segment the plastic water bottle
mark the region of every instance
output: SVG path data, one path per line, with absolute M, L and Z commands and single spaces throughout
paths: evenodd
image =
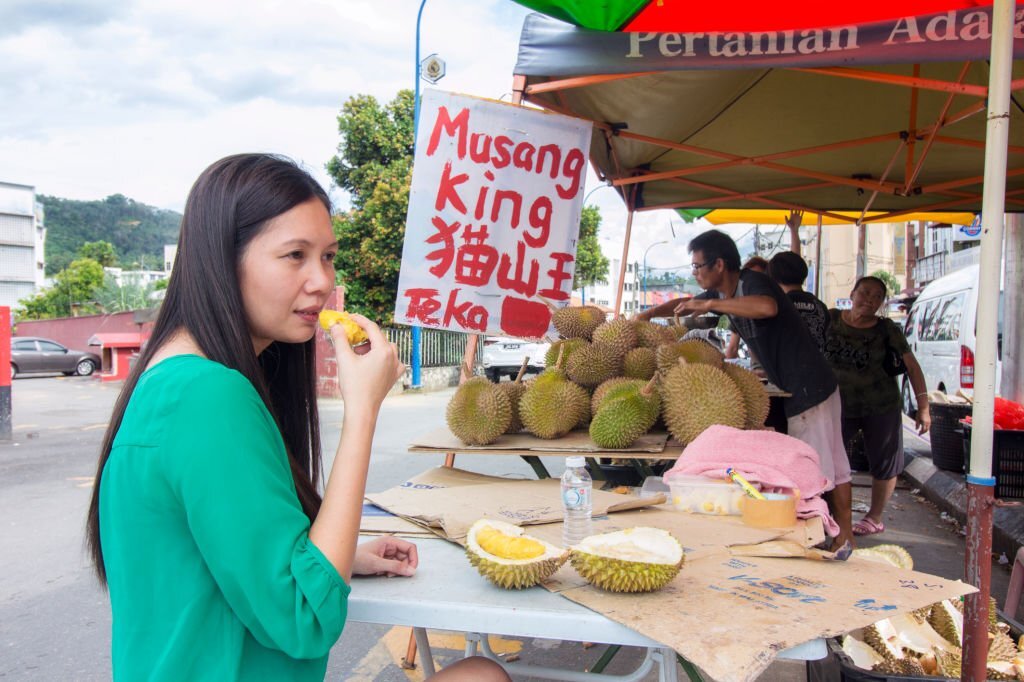
M 564 515 L 563 522 L 563 546 L 567 547 L 577 544 L 584 538 L 591 534 L 592 496 L 592 479 L 585 467 L 585 458 L 581 456 L 571 456 L 566 459 L 567 467 L 561 478 L 561 491 Z

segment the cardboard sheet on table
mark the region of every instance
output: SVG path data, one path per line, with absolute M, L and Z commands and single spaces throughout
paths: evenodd
M 891 616 L 975 591 L 972 586 L 922 573 L 909 571 L 855 557 L 845 562 L 826 562 L 803 559 L 744 558 L 712 553 L 688 562 L 675 580 L 659 592 L 642 595 L 617 595 L 586 586 L 561 590 L 562 595 L 669 646 L 700 668 L 707 678 L 724 682 L 745 682 L 757 678 L 782 650 L 815 639 L 837 636 Z
M 530 451 L 556 453 L 592 453 L 596 456 L 623 457 L 623 453 L 629 453 L 626 457 L 638 457 L 640 453 L 662 455 L 669 435 L 664 432 L 653 432 L 645 434 L 639 438 L 628 448 L 611 451 L 600 448 L 591 439 L 586 429 L 573 431 L 558 439 L 541 439 L 527 433 L 505 434 L 493 443 L 485 446 L 474 446 L 466 445 L 449 431 L 448 427 L 439 427 L 413 440 L 409 446 L 410 451 L 471 452 L 482 454 L 519 454 L 523 451 Z M 677 457 L 680 452 L 672 452 L 671 457 Z
M 435 536 L 431 531 L 394 514 L 370 504 L 364 504 L 360 524 L 360 534 L 369 535 Z
M 436 534 L 461 543 L 472 523 L 483 517 L 495 518 L 519 525 L 561 522 L 563 514 L 560 498 L 560 482 L 556 479 L 532 480 L 512 480 L 481 475 L 449 467 L 438 467 L 420 474 L 404 484 L 380 493 L 367 494 L 366 499 L 375 505 L 420 525 L 431 528 Z M 592 497 L 595 516 L 656 504 L 664 498 L 645 499 L 595 490 Z

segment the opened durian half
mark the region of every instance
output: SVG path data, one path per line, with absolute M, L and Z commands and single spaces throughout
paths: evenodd
M 481 519 L 472 525 L 467 535 L 466 552 L 471 564 L 486 578 L 499 587 L 510 589 L 520 589 L 533 586 L 553 574 L 567 560 L 568 552 L 542 540 L 525 534 L 522 528 L 505 522 L 491 519 Z
M 669 532 L 660 529 L 645 527 L 638 527 L 599 535 L 589 536 L 570 549 L 570 562 L 579 575 L 592 585 L 613 592 L 648 592 L 662 588 L 678 574 L 684 562 L 684 553 L 681 545 Z

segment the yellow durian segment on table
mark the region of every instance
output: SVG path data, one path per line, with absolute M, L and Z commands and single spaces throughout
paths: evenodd
M 541 556 L 546 552 L 543 544 L 528 537 L 508 535 L 495 528 L 486 528 L 479 531 L 476 536 L 478 545 L 490 554 L 506 559 L 529 559 Z

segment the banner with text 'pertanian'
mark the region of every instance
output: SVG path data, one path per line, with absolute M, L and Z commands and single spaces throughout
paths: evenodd
M 548 302 L 561 307 L 570 299 L 591 129 L 590 122 L 513 105 L 428 89 L 422 99 L 403 252 L 394 320 L 398 323 L 488 335 L 539 338 L 552 332 Z

